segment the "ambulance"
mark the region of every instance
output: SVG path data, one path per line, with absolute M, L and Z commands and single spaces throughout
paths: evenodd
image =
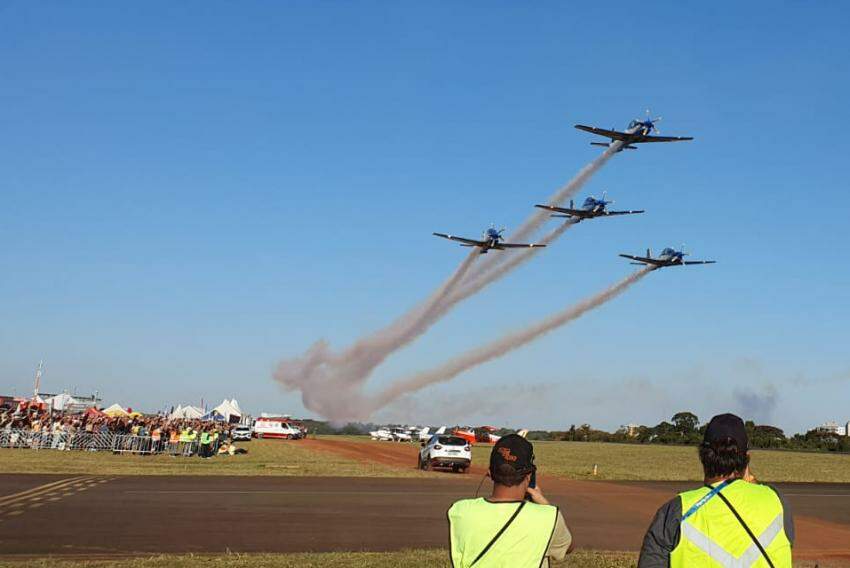
M 260 417 L 255 420 L 253 431 L 254 436 L 259 439 L 268 438 L 295 439 L 301 439 L 303 436 L 303 431 L 291 422 L 290 418 L 278 417 Z

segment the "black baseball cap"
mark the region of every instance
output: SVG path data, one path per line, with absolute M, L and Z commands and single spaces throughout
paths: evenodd
M 534 460 L 533 445 L 524 438 L 517 434 L 512 434 L 501 437 L 495 444 L 490 457 L 490 468 L 491 472 L 496 470 L 503 464 L 507 464 L 513 467 L 517 472 L 531 472 L 534 467 Z
M 706 428 L 703 444 L 709 444 L 724 441 L 728 438 L 734 440 L 739 450 L 748 450 L 748 437 L 744 423 L 742 419 L 734 414 L 727 413 L 719 415 L 713 417 Z

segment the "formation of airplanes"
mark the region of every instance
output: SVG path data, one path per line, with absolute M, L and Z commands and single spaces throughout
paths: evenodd
M 656 125 L 662 117 L 652 118 L 648 109 L 645 118 L 632 120 L 624 131 L 611 130 L 578 124 L 574 128 L 611 139 L 608 143 L 591 142 L 592 145 L 610 147 L 617 143 L 615 151 L 619 152 L 625 149 L 638 149 L 634 144 L 649 143 L 689 141 L 694 137 L 666 136 L 652 135 L 659 132 Z M 553 212 L 551 217 L 566 218 L 577 224 L 584 220 L 606 217 L 639 214 L 645 210 L 629 210 L 613 211 L 606 208 L 614 202 L 607 200 L 607 193 L 603 193 L 601 200 L 589 195 L 580 207 L 576 208 L 572 199 L 567 208 L 556 204 L 536 204 L 535 207 Z M 544 248 L 546 244 L 530 243 L 510 243 L 503 240 L 504 228 L 498 230 L 492 226 L 483 232 L 480 239 L 474 239 L 443 233 L 433 233 L 433 235 L 460 243 L 463 247 L 478 247 L 482 255 L 492 250 L 502 251 L 519 248 Z M 663 249 L 658 257 L 653 258 L 649 248 L 645 257 L 625 254 L 619 256 L 633 260 L 632 263 L 651 267 L 655 269 L 667 267 L 703 264 L 714 264 L 714 260 L 685 261 L 685 250 L 678 251 L 671 247 Z

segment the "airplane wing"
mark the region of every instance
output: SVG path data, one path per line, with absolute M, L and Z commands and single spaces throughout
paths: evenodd
M 547 245 L 539 244 L 530 244 L 508 243 L 499 243 L 495 248 L 545 248 Z
M 549 205 L 536 204 L 535 207 L 555 212 L 562 213 L 568 216 L 579 217 L 583 218 L 589 216 L 587 211 L 575 209 L 558 207 Z
M 613 140 L 625 141 L 629 139 L 631 136 L 625 133 L 612 130 L 603 129 L 595 127 L 577 124 L 574 128 L 594 134 L 610 138 Z
M 644 213 L 644 210 L 630 210 L 626 211 L 606 211 L 600 215 L 607 216 L 624 215 L 633 214 L 637 214 Z
M 663 142 L 667 142 L 686 141 L 693 140 L 693 137 L 683 137 L 661 136 L 643 136 L 631 142 L 632 143 L 640 143 Z
M 656 266 L 662 266 L 666 263 L 657 259 L 646 257 L 642 257 L 624 254 L 620 254 L 619 256 L 625 258 L 645 264 Z
M 435 232 L 433 235 L 450 240 L 460 242 L 467 246 L 484 246 L 486 243 L 482 241 L 471 239 L 440 233 Z
M 716 263 L 717 262 L 712 260 L 708 260 L 706 261 L 685 261 L 684 264 L 687 265 L 712 264 Z

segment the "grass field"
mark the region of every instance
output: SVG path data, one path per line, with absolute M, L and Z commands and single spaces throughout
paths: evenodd
M 450 568 L 447 550 L 410 550 L 401 552 L 379 553 L 356 552 L 348 553 L 322 553 L 247 555 L 234 554 L 214 556 L 160 556 L 149 558 L 125 559 L 106 561 L 65 561 L 54 559 L 15 561 L 0 561 L 0 567 L 67 568 L 264 568 L 394 568 L 402 567 L 417 568 Z M 568 556 L 563 562 L 551 564 L 559 568 L 635 568 L 638 555 L 631 553 L 578 551 Z M 841 566 L 841 563 L 818 563 L 805 561 L 793 563 L 797 568 L 829 568 Z
M 534 442 L 536 461 L 542 473 L 577 479 L 594 479 L 593 472 L 594 463 L 598 466 L 596 479 L 615 480 L 701 480 L 703 476 L 695 447 L 569 442 Z M 752 452 L 751 465 L 754 474 L 761 480 L 767 482 L 850 482 L 850 455 L 845 454 L 790 452 L 757 450 Z M 473 462 L 480 464 L 488 464 L 490 446 L 476 446 L 473 451 Z
M 401 474 L 394 468 L 378 464 L 363 463 L 330 453 L 309 451 L 295 441 L 269 440 L 255 440 L 240 445 L 248 450 L 248 455 L 220 456 L 206 460 L 195 457 L 176 457 L 161 455 L 154 456 L 115 454 L 108 452 L 61 451 L 51 450 L 0 449 L 0 473 L 46 473 L 120 475 L 238 475 L 261 476 L 269 475 L 284 476 L 340 476 L 397 477 Z M 414 470 L 410 470 L 413 475 L 418 473 Z
M 417 472 L 412 466 L 396 467 L 374 463 L 367 463 L 325 452 L 308 450 L 296 442 L 273 440 L 255 441 L 242 445 L 250 451 L 247 455 L 219 457 L 208 460 L 162 456 L 113 455 L 107 452 L 73 452 L 0 449 L 0 473 L 35 473 L 165 475 L 242 475 L 411 477 L 442 474 Z M 695 447 L 565 442 L 535 442 L 536 461 L 542 473 L 577 479 L 628 480 L 700 480 L 702 476 Z M 753 451 L 752 470 L 762 481 L 835 482 L 850 483 L 850 455 L 843 454 L 772 451 Z M 473 448 L 473 463 L 484 466 L 488 463 L 491 447 L 482 445 Z M 330 439 L 354 441 L 366 444 L 388 444 L 388 442 L 374 442 L 365 437 L 347 437 L 335 436 Z M 592 475 L 594 463 L 598 466 L 596 478 Z

